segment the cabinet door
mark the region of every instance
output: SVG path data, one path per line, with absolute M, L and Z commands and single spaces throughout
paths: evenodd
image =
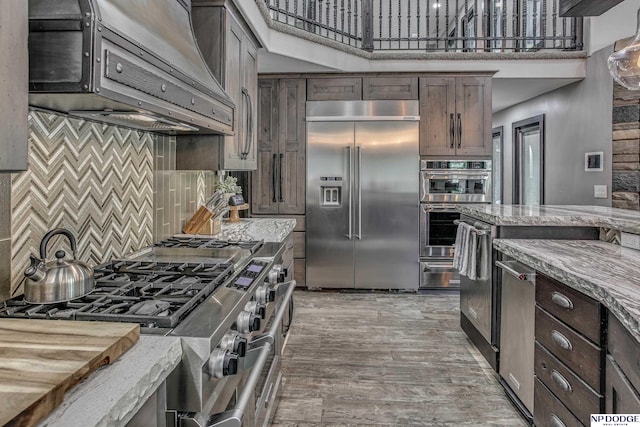
M 491 136 L 492 116 L 491 83 L 491 77 L 461 77 L 456 79 L 456 121 L 457 155 L 475 155 L 482 156 L 491 155 Z
M 244 34 L 240 25 L 233 17 L 230 13 L 225 13 L 225 20 L 226 29 L 225 34 L 226 41 L 224 55 L 224 72 L 221 83 L 236 107 L 233 126 L 235 134 L 231 136 L 227 136 L 223 137 L 224 143 L 221 149 L 221 164 L 219 168 L 229 170 L 240 169 L 243 163 L 241 157 L 241 146 L 245 133 L 244 124 L 245 126 L 246 107 L 243 101 L 242 93 L 243 75 L 242 77 L 243 38 Z
M 258 83 L 257 101 L 258 107 L 257 121 L 258 125 L 257 140 L 257 168 L 252 174 L 252 213 L 259 214 L 278 214 L 278 201 L 276 176 L 279 150 L 278 140 L 279 136 L 279 106 L 278 99 L 279 85 L 277 79 L 260 79 Z
M 363 100 L 418 100 L 418 77 L 406 77 L 396 76 L 394 77 L 379 77 L 363 78 Z
M 445 155 L 455 155 L 455 126 L 456 122 L 455 113 L 455 99 L 456 79 L 452 77 L 430 77 L 420 79 L 419 83 L 420 101 L 420 155 L 440 156 Z
M 279 214 L 305 214 L 306 185 L 306 124 L 305 120 L 306 94 L 306 84 L 305 79 L 285 79 L 280 81 L 279 96 L 279 139 L 278 176 Z
M 362 79 L 359 77 L 346 77 L 342 78 L 311 78 L 307 80 L 308 88 L 308 100 L 312 101 L 335 100 L 362 100 Z
M 257 68 L 257 48 L 246 33 L 243 40 L 242 68 L 243 76 L 243 92 L 241 99 L 243 98 L 244 116 L 243 135 L 240 141 L 241 152 L 244 153 L 242 170 L 255 170 L 257 167 L 257 113 L 258 91 Z

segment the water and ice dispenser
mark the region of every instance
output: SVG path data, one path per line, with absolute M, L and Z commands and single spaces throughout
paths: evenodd
M 340 207 L 342 204 L 342 177 L 326 177 L 320 177 L 320 206 L 327 207 Z

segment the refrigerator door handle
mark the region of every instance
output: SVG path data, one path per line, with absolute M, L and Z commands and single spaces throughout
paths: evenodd
M 352 225 L 353 219 L 352 210 L 353 190 L 352 175 L 353 177 L 352 164 L 352 146 L 351 145 L 344 147 L 347 151 L 348 157 L 348 174 L 349 190 L 348 213 L 348 234 L 345 235 L 350 241 L 353 237 L 352 232 Z
M 357 154 L 357 175 L 358 207 L 358 232 L 355 236 L 358 240 L 362 240 L 362 203 L 361 178 L 362 172 L 361 174 L 362 160 L 362 150 L 360 145 L 356 146 Z

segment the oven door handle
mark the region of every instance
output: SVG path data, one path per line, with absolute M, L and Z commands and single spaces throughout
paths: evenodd
M 425 175 L 426 179 L 463 179 L 472 178 L 489 179 L 491 173 L 471 173 L 449 172 L 438 173 L 434 172 L 426 172 Z
M 288 287 L 285 296 L 282 300 L 283 304 L 279 309 L 272 323 L 271 329 L 266 335 L 251 342 L 250 345 L 258 344 L 258 346 L 247 350 L 247 357 L 253 349 L 256 354 L 255 363 L 249 376 L 237 401 L 235 408 L 212 416 L 207 423 L 207 427 L 241 427 L 245 411 L 253 398 L 258 381 L 262 375 L 262 372 L 271 352 L 279 326 L 285 314 L 288 310 L 288 304 L 285 303 L 289 301 L 296 286 L 296 281 L 292 280 L 281 285 L 281 286 Z

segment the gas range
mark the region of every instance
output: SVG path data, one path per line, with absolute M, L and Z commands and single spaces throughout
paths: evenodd
M 176 426 L 195 426 L 212 425 L 212 419 L 224 423 L 232 419 L 244 419 L 247 425 L 262 425 L 273 415 L 280 378 L 280 357 L 293 313 L 292 293 L 296 282 L 282 283 L 285 275 L 280 264 L 284 247 L 281 243 L 245 242 L 230 242 L 200 238 L 170 238 L 135 253 L 124 259 L 116 259 L 94 267 L 95 288 L 89 295 L 68 302 L 53 304 L 28 304 L 20 297 L 0 303 L 0 317 L 37 318 L 41 319 L 132 322 L 140 324 L 142 333 L 177 336 L 181 338 L 183 352 L 182 361 L 166 381 L 166 419 Z M 235 402 L 237 406 L 230 412 L 226 410 Z

